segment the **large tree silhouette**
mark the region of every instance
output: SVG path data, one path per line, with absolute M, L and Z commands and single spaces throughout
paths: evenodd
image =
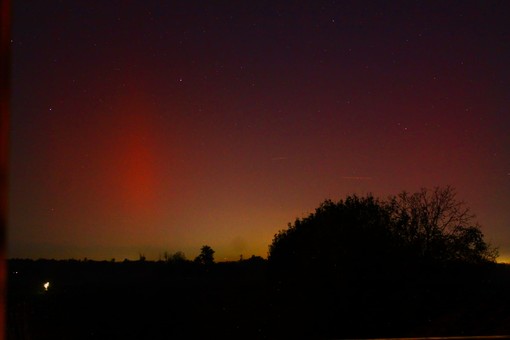
M 383 201 L 371 196 L 361 197 L 354 195 L 335 203 L 330 200 L 325 201 L 315 211 L 306 218 L 298 219 L 286 229 L 277 232 L 269 248 L 269 260 L 272 266 L 282 270 L 296 270 L 300 271 L 319 270 L 323 273 L 346 273 L 357 277 L 381 275 L 381 271 L 403 262 L 418 261 L 457 261 L 475 263 L 495 260 L 497 252 L 484 241 L 479 225 L 473 221 L 473 216 L 463 202 L 457 200 L 455 190 L 449 187 L 430 190 L 425 189 L 413 194 L 403 193 Z
M 396 244 L 388 227 L 391 223 L 391 216 L 384 203 L 371 196 L 364 197 L 350 196 L 336 203 L 329 200 L 325 201 L 308 217 L 296 220 L 293 224 L 288 224 L 288 229 L 279 231 L 274 237 L 273 241 L 269 248 L 269 262 L 279 270 L 288 271 L 313 271 L 317 270 L 328 273 L 357 272 L 367 273 L 367 267 L 377 269 L 392 256 Z
M 483 234 L 479 226 L 474 220 L 474 216 L 464 202 L 457 199 L 455 189 L 448 186 L 443 188 L 437 187 L 432 190 L 423 189 L 413 194 L 403 192 L 396 196 L 389 199 L 388 206 L 391 212 L 393 225 L 392 231 L 405 247 L 419 257 L 434 260 L 454 260 L 466 262 L 475 262 L 494 261 L 497 256 L 497 250 L 484 241 Z

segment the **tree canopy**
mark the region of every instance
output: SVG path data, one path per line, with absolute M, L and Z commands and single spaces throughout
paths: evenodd
M 437 260 L 454 260 L 466 262 L 474 262 L 495 261 L 497 255 L 497 250 L 484 241 L 484 237 L 479 224 L 474 220 L 475 216 L 463 201 L 459 201 L 456 197 L 456 190 L 448 186 L 443 188 L 437 187 L 432 190 L 423 189 L 413 194 L 403 192 L 396 196 L 390 198 L 387 204 L 392 220 L 392 232 L 407 249 L 413 251 L 415 256 Z
M 474 216 L 464 202 L 457 200 L 455 189 L 448 187 L 437 187 L 432 190 L 424 189 L 412 194 L 403 192 L 386 200 L 381 200 L 370 195 L 363 197 L 353 195 L 337 202 L 326 200 L 308 217 L 298 219 L 286 229 L 278 232 L 269 247 L 269 260 L 271 264 L 284 269 L 325 269 L 329 271 L 356 270 L 367 267 L 372 269 L 405 261 L 426 261 L 430 262 L 455 261 L 475 263 L 496 261 L 497 253 L 484 239 L 480 226 L 474 220 Z
M 214 263 L 214 255 L 215 251 L 209 246 L 205 245 L 201 247 L 201 253 L 196 257 L 194 261 L 198 263 L 206 265 L 210 265 Z

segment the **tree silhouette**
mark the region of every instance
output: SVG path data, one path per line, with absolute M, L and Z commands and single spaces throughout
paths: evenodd
M 173 254 L 166 251 L 165 251 L 163 255 L 164 262 L 177 264 L 178 263 L 183 263 L 187 261 L 185 254 L 181 251 L 178 251 L 174 253 Z
M 175 263 L 182 263 L 187 261 L 185 254 L 181 251 L 178 251 L 172 255 L 171 258 L 172 262 Z
M 404 192 L 386 201 L 379 200 L 371 196 L 361 197 L 354 195 L 335 203 L 330 200 L 325 201 L 309 216 L 288 225 L 288 229 L 279 231 L 275 236 L 270 246 L 268 259 L 271 265 L 281 271 L 296 271 L 305 272 L 318 270 L 322 273 L 346 273 L 352 276 L 380 276 L 382 270 L 400 263 L 416 260 L 425 261 L 457 261 L 474 263 L 495 260 L 497 252 L 483 240 L 483 235 L 478 224 L 473 223 L 473 216 L 463 202 L 456 200 L 456 193 L 452 187 L 431 190 L 424 189 L 412 195 Z
M 215 251 L 209 246 L 205 245 L 201 247 L 201 253 L 193 260 L 197 263 L 199 263 L 205 265 L 210 265 L 214 263 L 214 255 Z
M 443 188 L 439 187 L 429 190 L 424 188 L 413 194 L 402 192 L 398 196 L 390 198 L 388 205 L 391 212 L 393 223 L 393 232 L 407 248 L 412 250 L 419 257 L 435 260 L 456 260 L 472 262 L 494 261 L 497 256 L 497 250 L 485 242 L 479 225 L 474 222 L 474 216 L 464 202 L 457 200 L 455 189 L 449 186 Z
M 272 265 L 283 271 L 313 271 L 317 270 L 332 273 L 359 271 L 364 267 L 366 273 L 381 266 L 383 262 L 387 261 L 393 251 L 395 243 L 388 227 L 390 223 L 390 215 L 384 204 L 372 196 L 360 197 L 354 195 L 335 203 L 330 200 L 325 201 L 309 216 L 303 219 L 297 219 L 293 225 L 289 224 L 288 229 L 279 231 L 275 236 L 270 246 L 268 259 Z

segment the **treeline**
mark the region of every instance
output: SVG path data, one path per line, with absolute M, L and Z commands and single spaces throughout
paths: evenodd
M 157 261 L 149 261 L 144 259 L 134 260 L 126 260 L 119 262 L 112 261 L 78 260 L 72 259 L 64 260 L 42 259 L 37 260 L 25 259 L 12 259 L 8 261 L 9 273 L 9 296 L 14 297 L 21 294 L 39 294 L 45 291 L 43 284 L 49 281 L 51 285 L 48 292 L 57 291 L 62 288 L 71 289 L 71 287 L 89 287 L 96 288 L 100 286 L 131 285 L 141 284 L 145 286 L 148 281 L 154 286 L 163 287 L 169 282 L 175 282 L 182 280 L 206 279 L 218 277 L 233 278 L 244 273 L 265 271 L 267 260 L 255 255 L 248 259 L 240 261 L 213 263 L 203 263 L 197 260 L 190 261 L 180 255 L 176 257 L 170 257 L 166 259 Z
M 276 234 L 269 248 L 269 261 L 277 271 L 304 270 L 322 268 L 323 271 L 354 274 L 361 268 L 371 267 L 386 270 L 404 265 L 451 263 L 468 263 L 472 264 L 494 262 L 498 254 L 497 249 L 487 243 L 479 226 L 474 220 L 474 216 L 463 202 L 457 200 L 455 190 L 449 187 L 431 190 L 424 189 L 414 194 L 404 193 L 382 200 L 369 195 L 364 197 L 353 195 L 337 202 L 327 200 L 306 218 L 298 219 L 286 229 Z
M 510 311 L 504 306 L 510 303 L 510 295 L 504 287 L 510 283 L 509 266 L 496 264 L 497 249 L 486 242 L 480 227 L 464 202 L 458 200 L 454 188 L 446 187 L 430 190 L 424 189 L 412 194 L 405 192 L 383 200 L 369 195 L 362 197 L 353 195 L 336 202 L 326 200 L 309 216 L 299 219 L 276 234 L 269 248 L 268 266 L 271 280 L 280 294 L 275 297 L 276 305 L 287 310 L 288 314 L 281 318 L 281 323 L 290 327 L 290 321 L 310 326 L 302 331 L 316 337 L 315 330 L 320 329 L 320 337 L 349 337 L 442 336 L 492 334 L 509 331 Z
M 140 339 L 190 338 L 220 335 L 224 338 L 351 338 L 490 335 L 507 334 L 510 330 L 510 292 L 510 266 L 492 263 L 478 264 L 444 263 L 440 266 L 417 265 L 421 270 L 409 270 L 396 277 L 367 275 L 375 273 L 370 265 L 361 266 L 348 277 L 344 269 L 331 275 L 320 266 L 314 270 L 307 269 L 290 273 L 274 272 L 267 260 L 255 257 L 244 261 L 216 263 L 210 266 L 194 262 L 136 261 L 117 262 L 97 261 L 10 260 L 10 270 L 18 272 L 9 276 L 8 317 L 10 339 L 32 338 L 37 339 L 105 339 L 109 338 Z M 50 282 L 49 290 L 45 291 L 43 283 Z M 23 336 L 15 335 L 24 330 L 29 335 Z
M 257 256 L 234 262 L 215 262 L 213 249 L 205 244 L 195 260 L 188 260 L 182 252 L 164 253 L 159 261 L 147 261 L 142 253 L 137 261 L 9 260 L 8 322 L 10 339 L 36 338 L 41 339 L 69 338 L 78 339 L 153 339 L 210 337 L 235 338 L 361 338 L 490 335 L 510 334 L 510 266 L 496 263 L 497 250 L 485 241 L 482 231 L 467 206 L 459 200 L 451 187 L 400 194 L 386 199 L 353 195 L 337 202 L 327 200 L 307 217 L 299 219 L 276 234 L 270 246 L 267 260 Z

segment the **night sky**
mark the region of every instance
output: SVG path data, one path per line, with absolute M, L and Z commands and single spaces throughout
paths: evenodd
M 337 200 L 349 194 L 372 194 L 384 198 L 391 194 L 451 184 L 475 214 L 489 242 L 500 247 L 501 260 L 510 261 L 510 2 L 506 1 L 213 1 L 13 1 L 10 172 L 9 257 L 53 258 L 136 259 L 141 252 L 150 260 L 165 252 L 183 251 L 191 260 L 205 243 L 216 250 L 216 260 L 234 260 L 254 254 L 265 257 L 273 235 L 296 218 L 308 215 L 326 198 Z

